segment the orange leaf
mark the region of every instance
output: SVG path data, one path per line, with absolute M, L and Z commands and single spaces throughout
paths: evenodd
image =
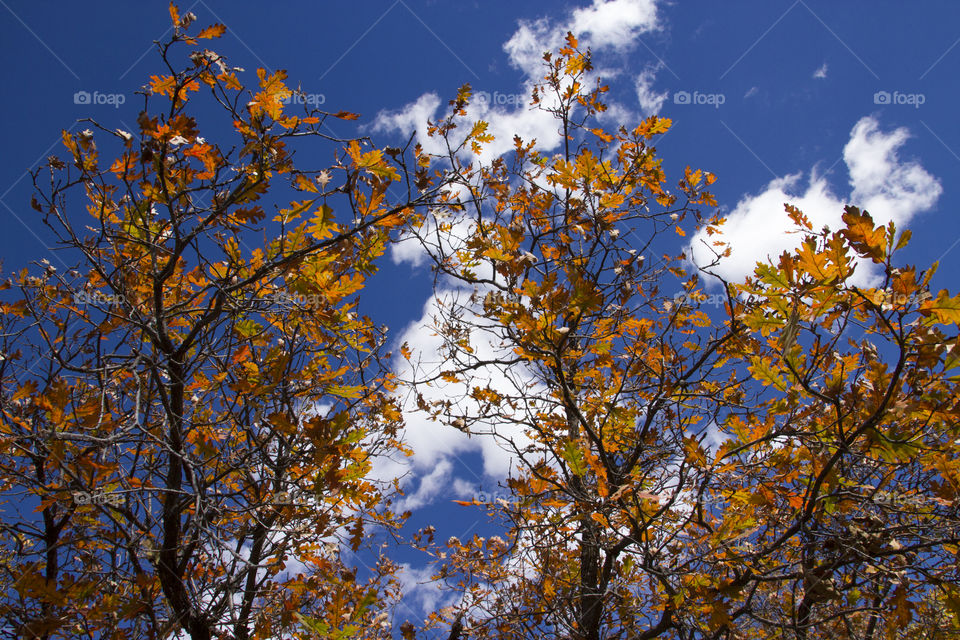
M 866 212 L 861 212 L 856 206 L 846 206 L 842 218 L 847 227 L 842 231 L 844 235 L 858 252 L 869 257 L 876 263 L 882 262 L 885 257 L 886 230 L 883 226 L 875 227 L 871 216 Z
M 35 393 L 37 388 L 35 381 L 27 381 L 13 395 L 11 400 L 15 403 L 19 400 Z
M 591 519 L 605 527 L 609 527 L 610 525 L 606 517 L 602 514 L 595 512 L 590 515 Z
M 226 26 L 222 24 L 214 24 L 204 29 L 198 33 L 196 37 L 202 39 L 220 38 L 226 30 Z
M 216 77 L 223 82 L 227 88 L 237 90 L 241 90 L 243 87 L 234 73 L 221 73 Z

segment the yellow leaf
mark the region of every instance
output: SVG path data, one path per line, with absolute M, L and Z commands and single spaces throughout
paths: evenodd
M 589 131 L 598 137 L 605 142 L 609 142 L 613 140 L 613 136 L 610 135 L 600 128 L 591 128 Z
M 899 250 L 906 246 L 910 240 L 912 236 L 912 232 L 908 229 L 902 232 L 896 244 L 895 250 Z
M 333 395 L 348 399 L 355 399 L 360 397 L 362 393 L 363 387 L 359 386 L 345 386 L 335 385 L 328 388 L 327 392 Z
M 960 296 L 953 297 L 951 298 L 946 290 L 941 290 L 936 299 L 925 301 L 919 310 L 927 315 L 932 312 L 940 324 L 960 324 Z
M 779 375 L 779 374 L 772 369 L 768 360 L 757 356 L 752 356 L 749 369 L 752 375 L 766 386 L 773 386 L 784 393 L 787 389 L 787 385 Z
M 812 225 L 808 218 L 796 207 L 785 202 L 785 208 L 791 220 L 797 225 L 812 231 Z

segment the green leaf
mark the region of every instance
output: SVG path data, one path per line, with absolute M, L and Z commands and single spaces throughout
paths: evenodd
M 760 281 L 766 284 L 786 289 L 790 287 L 790 284 L 783 272 L 770 264 L 761 263 L 757 263 L 755 272 Z
M 899 250 L 906 246 L 911 239 L 912 233 L 909 229 L 902 231 L 894 250 Z
M 560 453 L 562 459 L 568 463 L 572 472 L 578 476 L 582 476 L 586 474 L 587 468 L 583 453 L 577 443 L 572 441 L 566 443 Z
M 297 612 L 294 615 L 300 623 L 310 631 L 319 634 L 324 637 L 328 636 L 330 632 L 330 628 L 329 624 L 321 620 L 317 620 Z
M 751 356 L 751 365 L 749 369 L 754 377 L 766 386 L 773 386 L 782 392 L 786 392 L 787 388 L 787 384 L 771 366 L 767 360 L 759 356 Z
M 235 330 L 238 335 L 246 339 L 252 338 L 263 331 L 263 327 L 255 321 L 251 319 L 244 319 L 235 323 Z

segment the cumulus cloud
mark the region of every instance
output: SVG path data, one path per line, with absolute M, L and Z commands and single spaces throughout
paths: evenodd
M 582 44 L 596 51 L 611 49 L 622 51 L 631 48 L 641 34 L 658 30 L 657 0 L 595 0 L 590 6 L 574 10 L 566 21 L 557 21 L 545 18 L 534 21 L 523 21 L 503 47 L 513 65 L 526 73 L 528 78 L 535 79 L 542 75 L 541 66 L 543 52 L 559 47 L 568 31 L 574 33 Z
M 642 33 L 659 29 L 656 0 L 595 0 L 590 7 L 575 10 L 570 30 L 576 34 L 585 34 L 588 38 L 588 43 L 593 47 L 608 46 L 623 49 L 632 46 L 636 38 Z
M 434 92 L 421 95 L 415 102 L 409 104 L 397 111 L 386 111 L 379 113 L 373 127 L 373 131 L 397 131 L 408 135 L 412 130 L 417 130 L 417 140 L 427 153 L 441 153 L 443 149 L 440 140 L 426 136 L 427 122 L 434 119 L 442 100 Z
M 864 118 L 859 121 L 852 131 L 851 138 L 844 150 L 844 158 L 850 172 L 850 183 L 853 188 L 850 201 L 870 211 L 876 220 L 883 221 L 892 220 L 901 227 L 918 212 L 932 209 L 942 192 L 942 187 L 937 179 L 925 171 L 918 162 L 899 162 L 897 151 L 908 139 L 909 133 L 905 127 L 889 133 L 880 131 L 878 122 L 872 118 Z
M 502 47 L 511 65 L 520 70 L 524 78 L 518 87 L 491 92 L 492 87 L 476 87 L 469 111 L 469 119 L 489 122 L 488 131 L 495 138 L 475 160 L 486 163 L 513 149 L 515 134 L 527 141 L 536 140 L 541 152 L 558 149 L 562 138 L 553 114 L 529 106 L 533 86 L 543 77 L 543 52 L 560 47 L 568 30 L 577 36 L 581 46 L 592 49 L 597 67 L 618 70 L 623 64 L 603 65 L 602 56 L 607 52 L 618 55 L 630 50 L 642 35 L 660 30 L 657 10 L 658 0 L 594 0 L 589 5 L 555 16 L 521 22 Z M 497 437 L 470 437 L 442 421 L 432 421 L 411 404 L 405 412 L 405 440 L 415 453 L 412 460 L 377 460 L 373 475 L 386 479 L 408 472 L 407 486 L 418 488 L 406 499 L 408 508 L 428 504 L 438 483 L 451 481 L 447 461 L 466 454 L 480 454 L 483 459 L 483 474 L 501 480 L 510 471 L 513 461 L 509 449 L 501 446 L 505 439 L 523 443 L 523 433 L 498 430 Z M 445 104 L 435 93 L 427 93 L 398 110 L 379 113 L 371 130 L 406 135 L 416 130 L 416 139 L 428 153 L 441 154 L 446 150 L 439 140 L 426 136 L 427 123 L 443 117 Z M 441 311 L 444 300 L 463 293 L 452 286 L 439 291 L 425 303 L 422 317 L 410 325 L 398 341 L 408 343 L 417 362 L 422 366 L 437 366 L 442 342 L 433 328 L 433 319 Z M 426 391 L 427 400 L 463 397 L 472 385 L 508 386 L 513 391 L 519 380 L 509 380 L 499 371 L 477 371 L 477 378 L 466 384 L 445 384 Z M 649 67 L 636 78 L 637 99 L 646 116 L 659 110 L 667 96 L 652 89 L 659 67 Z M 416 240 L 409 239 L 391 247 L 393 263 L 424 264 L 426 256 Z M 497 347 L 479 337 L 472 345 L 478 357 L 495 356 Z M 625 122 L 634 114 L 626 105 L 610 104 L 606 117 L 621 116 Z M 397 362 L 396 369 L 399 378 L 408 380 L 412 372 L 404 362 Z M 543 106 L 549 108 L 551 97 L 546 96 Z M 455 229 L 452 235 L 462 237 L 462 229 Z
M 418 267 L 425 263 L 427 255 L 417 239 L 411 236 L 404 236 L 391 245 L 390 252 L 391 259 L 394 264 L 400 264 L 407 263 L 414 267 Z
M 817 79 L 826 79 L 828 70 L 828 65 L 825 61 L 819 68 L 814 71 L 812 78 Z
M 487 435 L 470 436 L 450 425 L 459 413 L 479 414 L 478 403 L 467 396 L 474 386 L 488 386 L 503 393 L 516 393 L 517 385 L 529 383 L 522 372 L 509 374 L 520 378 L 508 378 L 506 372 L 489 367 L 481 367 L 475 371 L 471 379 L 459 383 L 439 382 L 430 387 L 423 386 L 419 390 L 428 402 L 450 400 L 456 403 L 449 416 L 432 421 L 426 413 L 416 410 L 415 398 L 407 398 L 405 407 L 405 442 L 415 452 L 411 459 L 397 460 L 383 459 L 375 461 L 374 476 L 384 479 L 399 476 L 409 470 L 415 477 L 425 473 L 436 474 L 432 480 L 422 479 L 417 492 L 408 498 L 412 505 L 433 495 L 433 483 L 449 478 L 451 469 L 445 461 L 468 454 L 479 454 L 483 461 L 483 473 L 492 478 L 501 479 L 507 476 L 516 462 L 510 448 L 502 446 L 510 440 L 517 446 L 524 446 L 528 441 L 519 427 L 497 426 L 495 438 Z M 443 341 L 434 328 L 445 307 L 463 302 L 463 298 L 470 294 L 460 290 L 449 288 L 440 290 L 426 302 L 421 317 L 409 325 L 399 338 L 399 342 L 407 343 L 413 354 L 414 366 L 399 358 L 394 367 L 401 381 L 438 374 L 442 367 L 441 353 Z M 476 359 L 491 360 L 506 355 L 484 334 L 474 334 L 470 343 Z
M 416 606 L 423 612 L 434 612 L 456 603 L 456 594 L 441 591 L 441 583 L 433 578 L 435 568 L 429 565 L 419 568 L 412 567 L 409 563 L 401 563 L 397 576 L 405 596 L 405 607 Z
M 641 111 L 644 116 L 656 115 L 662 107 L 668 96 L 668 92 L 658 92 L 653 89 L 654 80 L 659 67 L 649 67 L 636 77 L 636 90 Z
M 470 121 L 485 120 L 489 125 L 487 133 L 494 135 L 494 140 L 485 145 L 479 159 L 486 163 L 512 149 L 514 134 L 526 140 L 536 139 L 542 148 L 555 149 L 561 140 L 553 116 L 545 111 L 528 107 L 533 87 L 531 83 L 513 94 L 477 92 L 471 102 L 469 109 Z M 427 136 L 427 122 L 438 120 L 446 115 L 438 110 L 442 102 L 436 94 L 430 93 L 424 95 L 397 111 L 379 113 L 371 128 L 375 132 L 397 132 L 405 134 L 415 131 L 417 141 L 427 153 L 443 155 L 446 151 L 446 146 L 440 138 Z M 494 98 L 505 97 L 506 106 L 500 105 Z
M 526 80 L 512 92 L 486 92 L 479 86 L 470 107 L 470 120 L 486 120 L 489 124 L 488 132 L 496 138 L 486 146 L 479 160 L 487 162 L 513 149 L 514 134 L 527 141 L 536 139 L 540 148 L 548 151 L 556 148 L 561 140 L 554 117 L 543 109 L 531 108 L 529 104 L 533 87 L 543 76 L 543 52 L 558 49 L 568 31 L 578 36 L 582 46 L 589 47 L 595 54 L 605 51 L 623 52 L 631 47 L 642 34 L 658 30 L 657 0 L 594 0 L 590 6 L 576 9 L 562 19 L 548 18 L 521 22 L 503 48 L 511 64 L 523 72 Z M 441 142 L 426 136 L 426 121 L 439 118 L 441 101 L 436 94 L 428 93 L 398 110 L 379 113 L 372 127 L 373 131 L 417 132 L 417 140 L 429 153 L 443 152 Z M 652 91 L 651 87 L 657 68 L 651 68 L 638 78 L 637 90 L 642 110 L 654 113 L 666 96 Z M 503 101 L 493 100 L 499 96 Z
M 453 466 L 449 460 L 440 460 L 431 471 L 419 479 L 419 485 L 416 491 L 406 496 L 398 506 L 398 511 L 414 510 L 432 503 L 442 490 L 448 490 L 450 486 L 450 478 Z
M 757 261 L 775 260 L 784 251 L 793 250 L 799 243 L 798 236 L 788 233 L 794 229 L 784 210 L 784 203 L 794 204 L 809 218 L 815 231 L 827 225 L 832 229 L 841 228 L 844 205 L 850 203 L 867 210 L 878 225 L 893 221 L 900 230 L 904 229 L 915 215 L 934 207 L 943 190 L 939 181 L 916 162 L 900 160 L 898 151 L 910 135 L 905 127 L 884 133 L 874 117 L 863 117 L 853 128 L 842 156 L 849 174 L 850 194 L 845 197 L 835 195 L 824 178 L 812 173 L 804 187 L 801 173 L 772 180 L 760 194 L 744 196 L 728 215 L 718 239 L 731 245 L 732 253 L 711 270 L 728 280 L 738 281 L 752 274 Z M 714 259 L 713 244 L 718 238 L 702 232 L 693 238 L 688 252 L 695 264 L 706 265 Z M 855 284 L 866 285 L 877 275 L 874 264 L 860 263 L 854 278 Z

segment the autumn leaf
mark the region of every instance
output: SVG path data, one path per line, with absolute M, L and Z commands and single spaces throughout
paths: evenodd
M 937 322 L 941 324 L 951 324 L 955 325 L 960 324 L 960 295 L 951 297 L 946 290 L 942 290 L 938 294 L 936 298 L 922 303 L 919 310 L 926 315 L 933 314 Z
M 363 388 L 359 386 L 342 386 L 337 385 L 326 388 L 326 390 L 329 394 L 348 399 L 355 399 L 360 397 L 363 392 Z
M 842 218 L 847 227 L 842 231 L 855 249 L 870 258 L 876 263 L 881 263 L 886 256 L 886 230 L 883 226 L 874 227 L 872 218 L 866 211 L 862 212 L 855 206 L 846 206 Z
M 226 26 L 222 24 L 214 24 L 200 31 L 196 36 L 196 38 L 203 39 L 210 39 L 222 37 L 226 30 Z

